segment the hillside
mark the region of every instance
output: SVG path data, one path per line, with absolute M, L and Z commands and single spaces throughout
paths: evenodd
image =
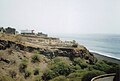
M 90 78 L 90 79 L 93 77 L 101 74 L 110 73 L 110 69 L 114 69 L 113 73 L 114 71 L 115 73 L 119 66 L 119 65 L 114 63 L 108 62 L 107 61 L 97 62 L 97 60 L 95 56 L 91 53 L 83 46 L 78 44 L 75 42 L 66 42 L 59 40 L 61 39 L 50 37 L 46 37 L 32 36 L 18 35 L 4 34 L 0 34 L 0 77 L 0 81 L 49 81 L 47 80 L 54 81 L 62 81 L 60 80 L 69 81 L 89 81 L 84 77 L 87 77 L 87 75 L 92 73 L 92 75 Z

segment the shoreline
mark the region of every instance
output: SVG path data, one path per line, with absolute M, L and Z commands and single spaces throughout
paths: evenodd
M 115 58 L 103 55 L 95 52 L 90 52 L 99 60 L 97 61 L 104 60 L 115 63 L 120 64 L 120 60 Z

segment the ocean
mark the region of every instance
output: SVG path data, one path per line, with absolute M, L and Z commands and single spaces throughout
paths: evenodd
M 108 34 L 110 35 L 104 34 L 83 34 L 81 35 L 58 35 L 58 38 L 59 36 L 61 40 L 76 40 L 76 42 L 78 42 L 80 44 L 85 46 L 89 51 L 99 53 L 99 54 L 114 58 L 119 59 L 120 61 L 120 35 L 114 35 L 110 34 L 112 35 Z

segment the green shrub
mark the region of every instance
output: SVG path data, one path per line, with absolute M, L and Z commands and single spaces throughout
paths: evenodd
M 55 77 L 61 75 L 65 75 L 66 76 L 71 72 L 70 67 L 67 63 L 61 62 L 57 62 L 50 65 L 52 65 L 49 69 L 51 70 L 49 70 L 45 73 L 46 75 L 47 80 L 53 79 Z
M 46 80 L 49 80 L 57 76 L 54 71 L 50 70 L 48 70 L 45 74 L 44 72 L 43 78 L 44 76 Z
M 34 71 L 34 75 L 39 75 L 39 69 L 37 67 Z
M 40 58 L 38 54 L 36 54 L 32 56 L 32 61 L 33 63 L 41 61 L 40 60 Z
M 39 54 L 41 53 L 37 50 L 34 50 L 33 53 L 35 54 Z
M 25 63 L 21 63 L 19 66 L 19 72 L 23 73 L 24 72 L 25 72 L 26 67 L 27 69 L 27 64 Z
M 29 63 L 28 62 L 28 60 L 26 59 L 22 59 L 22 61 L 21 62 L 25 64 Z
M 91 71 L 89 71 L 83 74 L 82 79 L 82 81 L 91 81 L 92 78 L 97 76 L 100 75 L 104 74 L 104 72 L 95 70 Z
M 65 75 L 65 76 L 69 74 L 70 73 L 70 69 L 68 64 L 61 62 L 54 64 L 52 68 L 50 69 L 52 70 L 58 75 Z
M 74 58 L 73 62 L 75 63 L 73 64 L 77 64 L 79 65 L 84 61 L 82 59 L 78 57 L 79 58 Z
M 70 67 L 70 72 L 74 72 L 78 70 L 81 70 L 81 67 L 78 65 L 70 65 L 69 69 Z
M 110 73 L 116 73 L 120 70 L 120 66 L 114 66 L 116 67 L 112 67 L 106 70 L 105 72 L 109 74 Z
M 81 79 L 82 75 L 79 73 L 75 72 L 70 74 L 66 77 L 70 80 L 68 81 L 81 81 Z
M 66 77 L 70 78 L 81 77 L 81 74 L 77 72 L 75 72 L 70 74 Z
M 25 79 L 31 75 L 31 72 L 27 70 L 25 70 L 24 75 L 24 77 Z
M 82 69 L 89 67 L 88 66 L 88 64 L 86 63 L 81 63 L 80 65 Z
M 77 65 L 81 66 L 82 70 L 83 69 L 88 67 L 88 65 L 83 59 L 79 58 L 75 58 L 74 61 L 74 65 L 79 64 Z
M 109 62 L 105 60 L 103 60 L 103 62 L 113 67 L 119 66 L 118 65 L 118 64 L 111 62 Z
M 97 62 L 93 67 L 94 69 L 102 71 L 106 71 L 111 68 L 111 66 L 107 64 L 103 61 L 99 61 L 101 62 Z
M 51 70 L 46 71 L 45 75 L 47 80 L 49 80 L 61 75 L 67 76 L 68 75 L 72 72 L 75 72 L 73 71 L 81 69 L 80 66 L 75 65 L 77 66 L 70 65 L 61 61 L 59 61 L 57 62 L 51 64 L 51 67 L 48 68 Z
M 90 65 L 86 68 L 90 71 L 95 70 L 93 67 L 95 65 Z
M 69 64 L 71 63 L 65 60 L 64 62 L 62 58 L 62 61 L 61 58 L 57 58 L 55 59 L 48 65 L 50 65 L 49 69 L 51 70 L 45 72 L 45 77 L 46 75 L 47 80 L 53 79 L 53 78 L 61 75 L 66 76 L 70 74 L 71 73 L 75 72 L 77 70 L 81 70 L 81 68 L 78 64 L 76 65 Z
M 56 57 L 56 58 L 53 59 L 53 62 L 56 63 L 63 61 L 61 59 Z
M 39 75 L 35 77 L 33 81 L 43 81 L 41 77 L 41 75 L 40 77 Z
M 70 81 L 64 76 L 60 76 L 56 77 L 49 81 Z

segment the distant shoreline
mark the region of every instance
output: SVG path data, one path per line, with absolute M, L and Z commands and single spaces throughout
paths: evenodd
M 120 64 L 120 60 L 115 58 L 110 57 L 103 55 L 100 54 L 95 52 L 90 52 L 99 60 L 104 60 L 115 63 Z

